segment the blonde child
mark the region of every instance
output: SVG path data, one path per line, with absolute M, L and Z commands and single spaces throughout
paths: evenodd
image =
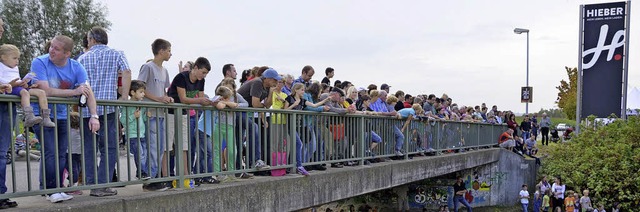
M 284 142 L 285 137 L 288 133 L 287 122 L 287 115 L 275 112 L 272 116 L 272 122 L 274 126 L 270 127 L 271 133 L 274 137 L 276 142 L 272 146 L 270 152 L 282 152 L 285 148 Z M 282 91 L 286 80 L 283 76 L 282 80 L 278 81 L 275 89 L 272 95 L 272 104 L 271 109 L 285 109 L 289 107 L 289 102 L 285 101 L 288 95 Z M 272 160 L 272 165 L 285 165 L 287 161 Z M 283 163 L 285 164 L 278 164 L 278 162 Z
M 30 72 L 24 79 L 20 80 L 18 65 L 18 60 L 20 56 L 20 51 L 16 46 L 9 44 L 0 45 L 0 84 L 9 84 L 13 87 L 11 94 L 16 95 L 21 97 L 21 103 L 25 118 L 24 123 L 24 127 L 30 127 L 41 123 L 45 127 L 55 127 L 55 123 L 51 121 L 50 116 L 51 111 L 48 107 L 48 103 L 46 94 L 43 90 L 34 88 L 36 87 L 29 88 L 29 82 L 35 77 Z M 30 102 L 31 95 L 38 97 L 38 103 L 40 108 L 42 117 L 34 115 L 34 112 Z
M 547 189 L 544 193 L 544 195 L 542 199 L 542 211 L 544 212 L 548 212 L 550 207 L 550 190 Z

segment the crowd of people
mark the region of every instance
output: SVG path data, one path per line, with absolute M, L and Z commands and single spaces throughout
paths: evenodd
M 547 176 L 543 176 L 539 183 L 535 185 L 535 191 L 532 199 L 533 203 L 528 200 L 531 198 L 528 192 L 527 185 L 524 184 L 519 194 L 520 199 L 524 212 L 528 211 L 529 205 L 531 204 L 534 212 L 606 212 L 603 203 L 593 203 L 589 195 L 590 191 L 587 189 L 582 190 L 582 197 L 579 190 L 574 191 L 568 189 L 559 176 L 552 179 L 553 184 L 550 183 Z M 620 211 L 620 204 L 615 202 L 611 211 L 617 212 Z
M 237 73 L 234 64 L 225 64 L 222 69 L 223 79 L 209 96 L 205 91 L 205 79 L 212 68 L 208 58 L 200 57 L 194 61 L 179 65 L 180 72 L 172 79 L 164 63 L 172 58 L 170 41 L 158 38 L 150 45 L 154 57 L 141 67 L 137 79 L 131 80 L 131 69 L 123 52 L 109 48 L 107 31 L 99 26 L 86 32 L 83 54 L 73 55 L 74 40 L 64 35 L 55 36 L 45 47 L 47 53 L 32 59 L 28 76 L 20 78 L 18 67 L 19 49 L 11 44 L 0 45 L 0 67 L 2 74 L 0 89 L 6 95 L 19 95 L 25 118 L 25 126 L 34 132 L 36 141 L 42 144 L 42 153 L 40 182 L 41 189 L 63 188 L 67 169 L 74 176 L 73 183 L 78 184 L 78 176 L 82 176 L 84 185 L 104 184 L 114 182 L 118 149 L 118 132 L 122 129 L 135 161 L 136 177 L 141 180 L 171 176 L 178 171 L 185 174 L 245 170 L 228 178 L 248 179 L 263 170 L 268 170 L 274 161 L 287 160 L 286 155 L 278 156 L 260 152 L 281 144 L 269 141 L 271 137 L 295 137 L 295 168 L 294 172 L 307 176 L 311 170 L 327 170 L 324 164 L 305 166 L 302 164 L 336 157 L 325 152 L 326 137 L 321 136 L 323 128 L 314 117 L 293 119 L 275 111 L 268 115 L 264 113 L 236 112 L 224 109 L 243 108 L 297 110 L 391 117 L 408 120 L 389 126 L 393 135 L 392 155 L 402 156 L 408 153 L 403 149 L 406 127 L 411 119 L 432 120 L 445 120 L 502 124 L 505 117 L 513 116 L 511 112 L 498 111 L 495 105 L 489 110 L 485 104 L 474 106 L 457 105 L 448 95 L 411 95 L 399 90 L 392 93 L 389 85 L 358 87 L 348 81 L 332 80 L 335 74 L 334 68 L 326 68 L 324 79 L 320 82 L 312 80 L 316 70 L 311 66 L 304 66 L 298 79 L 289 74 L 281 74 L 272 67 L 262 66 L 252 68 L 241 72 L 240 85 L 236 85 Z M 16 108 L 0 102 L 0 152 L 7 152 L 11 141 L 11 126 L 9 114 L 15 115 Z M 212 107 L 206 110 L 131 106 L 140 101 L 168 104 L 176 103 Z M 46 97 L 80 97 L 79 111 L 68 110 L 67 105 L 49 105 Z M 368 144 L 364 152 L 368 156 L 375 156 L 375 151 L 382 138 L 374 129 L 365 133 Z M 183 183 L 188 186 L 203 183 L 221 183 L 215 176 L 205 176 L 174 183 Z M 163 191 L 174 186 L 171 182 L 143 183 L 144 191 Z M 90 195 L 98 197 L 117 195 L 117 190 L 108 187 L 91 189 Z M 69 193 L 55 192 L 46 195 L 48 200 L 54 203 L 73 199 Z M 120 108 L 113 106 L 98 106 L 96 100 L 116 100 L 132 102 Z M 0 193 L 5 193 L 6 167 L 0 166 Z M 0 200 L 0 208 L 16 207 L 17 203 L 8 199 Z M 300 128 L 291 133 L 284 127 L 289 122 L 296 122 Z M 336 169 L 354 163 L 350 162 L 330 164 Z M 188 132 L 176 135 L 177 124 Z M 30 95 L 38 96 L 38 103 L 30 103 Z M 182 154 L 182 161 L 174 161 L 177 154 Z M 4 164 L 6 158 L 0 154 L 0 164 Z M 66 167 L 67 159 L 71 160 L 72 167 Z M 343 147 L 348 154 L 350 148 Z M 180 166 L 184 170 L 173 170 Z

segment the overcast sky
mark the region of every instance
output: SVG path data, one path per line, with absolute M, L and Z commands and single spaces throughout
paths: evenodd
M 178 61 L 194 60 L 201 55 L 212 62 L 212 71 L 207 77 L 205 93 L 212 95 L 216 84 L 222 79 L 221 68 L 225 63 L 234 63 L 239 72 L 257 65 L 266 65 L 274 68 L 280 73 L 288 73 L 298 77 L 303 66 L 312 65 L 317 72 L 312 79 L 321 81 L 326 67 L 335 68 L 335 80 L 349 80 L 359 87 L 375 84 L 389 83 L 393 92 L 399 89 L 411 94 L 448 94 L 460 105 L 498 104 L 500 110 L 524 112 L 525 106 L 520 100 L 520 87 L 525 85 L 526 69 L 526 34 L 513 34 L 514 27 L 530 29 L 530 85 L 534 87 L 534 103 L 529 105 L 529 112 L 554 107 L 559 81 L 567 78 L 564 66 L 576 67 L 578 62 L 578 29 L 580 4 L 598 3 L 603 1 L 552 0 L 524 1 L 503 0 L 495 1 L 346 1 L 341 0 L 319 1 L 236 1 L 173 0 L 138 1 L 102 0 L 109 10 L 108 18 L 113 24 L 109 33 L 111 47 L 125 51 L 135 79 L 142 64 L 153 57 L 150 45 L 155 38 L 164 38 L 172 43 L 173 58 L 164 64 L 172 78 L 176 75 Z M 640 39 L 640 21 L 632 21 L 629 81 L 631 86 L 640 87 L 640 50 Z M 640 13 L 640 2 L 633 2 L 631 12 Z

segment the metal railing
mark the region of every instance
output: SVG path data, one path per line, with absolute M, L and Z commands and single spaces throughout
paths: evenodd
M 101 129 L 95 134 L 89 132 L 87 125 L 89 118 L 84 118 L 79 124 L 80 142 L 74 142 L 70 132 L 72 124 L 70 114 L 60 118 L 53 112 L 57 126 L 53 129 L 46 129 L 39 125 L 33 127 L 41 148 L 34 151 L 28 141 L 35 137 L 30 132 L 26 134 L 26 152 L 41 153 L 41 161 L 33 160 L 27 155 L 23 161 L 16 157 L 16 136 L 24 132 L 16 118 L 16 109 L 8 111 L 12 130 L 11 137 L 11 142 L 9 150 L 14 155 L 13 163 L 7 166 L 6 177 L 7 193 L 0 195 L 0 199 L 137 184 L 173 181 L 182 182 L 186 179 L 238 174 L 257 171 L 258 159 L 271 166 L 260 171 L 292 169 L 295 174 L 295 167 L 335 163 L 350 163 L 365 164 L 365 160 L 393 157 L 406 160 L 411 155 L 494 146 L 499 135 L 506 130 L 506 125 L 444 121 L 408 121 L 392 117 L 370 116 L 354 114 L 341 115 L 334 113 L 303 111 L 240 108 L 232 110 L 218 110 L 208 107 L 178 104 L 164 104 L 149 102 L 119 101 L 98 101 L 98 107 L 116 106 L 116 113 L 100 116 Z M 143 138 L 131 138 L 128 132 L 142 131 L 140 124 L 121 124 L 120 119 L 129 120 L 136 115 L 126 111 L 145 111 L 140 113 L 144 126 Z M 53 111 L 65 106 L 70 112 L 78 100 L 62 98 L 48 98 Z M 19 103 L 19 97 L 0 95 L 0 104 L 8 104 L 13 107 Z M 99 169 L 113 162 L 119 179 L 114 182 L 110 172 Z M 170 108 L 174 114 L 187 114 L 182 116 L 175 115 L 174 125 L 169 124 Z M 51 176 L 55 176 L 55 186 L 46 184 Z M 113 142 L 124 143 L 124 149 L 114 146 Z M 54 131 L 53 136 L 46 137 L 45 130 Z M 73 186 L 76 177 L 82 182 L 79 186 Z M 55 169 L 56 173 L 47 175 L 48 169 Z M 170 138 L 169 130 L 175 130 L 172 139 L 163 139 Z M 197 111 L 196 115 L 190 117 L 189 110 Z M 163 164 L 162 155 L 167 155 L 167 162 Z M 169 146 L 174 144 L 174 151 L 169 151 Z M 183 183 L 176 183 L 176 187 L 184 187 Z M 80 149 L 79 153 L 71 151 L 75 144 L 75 150 Z M 186 168 L 183 160 L 187 161 Z

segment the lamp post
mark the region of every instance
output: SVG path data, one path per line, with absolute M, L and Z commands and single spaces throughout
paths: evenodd
M 526 33 L 527 37 L 527 45 L 526 66 L 526 87 L 529 87 L 529 29 L 517 28 L 515 28 L 514 31 L 515 34 L 519 34 Z M 528 100 L 526 103 L 525 114 L 528 114 Z

